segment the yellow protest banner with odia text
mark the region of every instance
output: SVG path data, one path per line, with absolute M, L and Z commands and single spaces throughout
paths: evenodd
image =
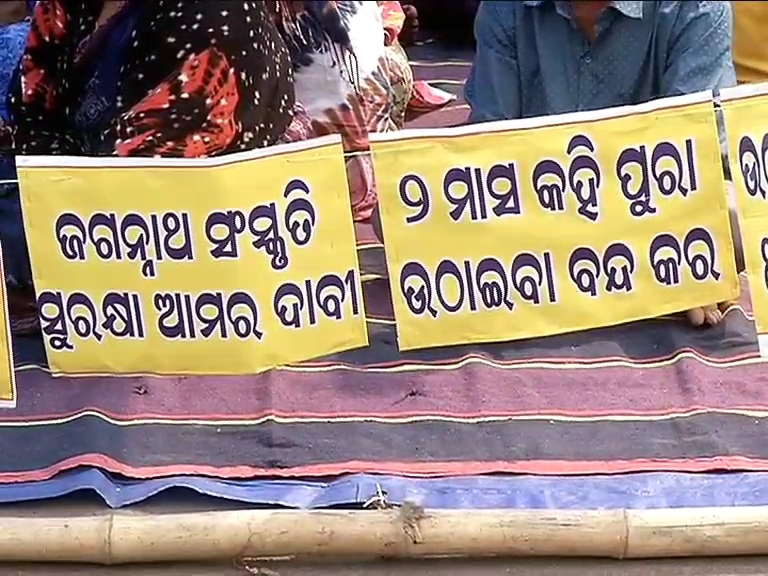
M 768 355 L 768 84 L 746 85 L 724 90 L 721 94 L 722 109 L 728 141 L 729 159 L 733 181 L 745 262 L 760 349 L 763 355 Z
M 13 349 L 9 314 L 7 290 L 5 281 L 6 275 L 2 247 L 0 247 L 0 359 L 0 408 L 15 408 L 17 399 Z
M 721 158 L 711 94 L 705 93 L 625 108 L 439 130 L 413 131 L 372 136 L 372 149 L 399 341 L 402 350 L 529 338 L 600 327 L 667 314 L 736 297 L 738 289 L 725 197 Z
M 341 139 L 333 137 L 211 159 L 78 158 L 26 157 L 18 160 L 24 219 L 50 369 L 57 373 L 164 374 L 246 374 L 367 345 L 367 336 Z

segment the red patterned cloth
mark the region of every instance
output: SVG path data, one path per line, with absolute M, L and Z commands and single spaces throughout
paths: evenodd
M 98 136 L 100 143 L 95 153 L 109 155 L 153 155 L 198 157 L 267 146 L 276 143 L 291 122 L 294 101 L 289 56 L 264 3 L 257 1 L 227 0 L 155 0 L 143 3 L 119 77 L 115 114 Z M 4 146 L 22 154 L 83 154 L 82 135 L 72 121 L 87 79 L 79 68 L 78 47 L 93 34 L 104 0 L 48 0 L 37 3 L 22 64 L 21 84 L 11 98 L 15 127 L 6 128 Z

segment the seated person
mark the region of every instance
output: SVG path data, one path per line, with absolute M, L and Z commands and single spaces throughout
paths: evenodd
M 368 132 L 389 129 L 393 104 L 389 79 L 383 69 L 385 54 L 384 30 L 378 3 L 353 0 L 342 0 L 335 2 L 316 0 L 295 1 L 278 0 L 272 3 L 279 29 L 290 51 L 294 70 L 296 98 L 305 108 L 311 120 L 314 135 L 340 134 L 347 157 L 347 168 L 354 220 L 364 220 L 369 217 L 376 201 L 372 164 L 365 152 L 368 148 Z
M 9 156 L 0 156 L 0 242 L 3 248 L 4 264 L 9 303 L 13 308 L 24 307 L 24 294 L 30 290 L 32 281 L 22 220 L 18 186 L 14 160 Z M 29 15 L 33 4 L 24 0 L 0 2 L 0 125 L 8 124 L 11 120 L 10 113 L 7 104 L 9 90 L 25 46 L 30 27 Z M 32 318 L 35 323 L 33 306 L 27 316 Z
M 392 129 L 403 129 L 406 119 L 406 111 L 415 114 L 428 112 L 441 107 L 455 99 L 453 95 L 438 89 L 423 81 L 415 80 L 408 57 L 400 42 L 401 34 L 410 17 L 415 19 L 415 10 L 410 5 L 411 11 L 406 11 L 399 1 L 379 0 L 384 28 L 386 70 L 392 87 L 393 103 L 391 117 Z
M 734 41 L 733 47 L 736 76 L 739 83 L 751 83 L 768 81 L 768 2 L 735 1 L 731 3 L 733 11 Z
M 476 54 L 465 89 L 465 97 L 471 108 L 470 120 L 476 122 L 522 118 L 642 103 L 652 99 L 732 86 L 735 82 L 731 51 L 731 9 L 728 2 L 682 1 L 526 1 L 516 2 L 481 2 L 475 22 Z M 687 312 L 693 325 L 717 324 L 723 318 L 717 304 Z M 737 232 L 737 219 L 732 209 L 732 229 Z M 736 232 L 737 256 L 741 253 L 740 238 Z
M 10 99 L 12 121 L 0 128 L 0 153 L 138 156 L 203 157 L 269 146 L 280 141 L 293 119 L 294 93 L 289 54 L 263 2 L 236 0 L 151 0 L 47 0 L 36 5 L 20 71 Z
M 402 127 L 405 107 L 412 101 L 415 93 L 412 73 L 405 54 L 396 42 L 403 16 L 398 2 L 369 2 L 358 0 L 325 1 L 321 0 L 276 0 L 270 3 L 279 29 L 290 51 L 295 75 L 296 100 L 307 110 L 314 135 L 340 134 L 347 154 L 347 168 L 353 216 L 356 221 L 365 221 L 370 217 L 376 203 L 376 193 L 371 160 L 367 152 L 369 148 L 368 133 L 393 130 Z M 425 106 L 438 107 L 451 100 L 451 95 L 436 94 L 432 101 L 426 100 Z
M 267 146 L 277 142 L 292 120 L 293 92 L 287 52 L 262 2 L 191 0 L 180 5 L 176 0 L 133 1 L 48 0 L 37 5 L 22 65 L 22 79 L 11 99 L 14 127 L 0 135 L 0 143 L 21 154 L 152 155 L 198 157 Z
M 392 129 L 402 129 L 405 123 L 406 109 L 414 93 L 414 76 L 407 56 L 399 41 L 399 35 L 407 18 L 399 1 L 379 0 L 384 32 L 384 51 L 385 67 L 391 88 L 393 105 L 390 116 Z

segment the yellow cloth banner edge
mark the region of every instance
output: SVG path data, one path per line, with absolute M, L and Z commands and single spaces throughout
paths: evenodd
M 0 409 L 11 409 L 16 407 L 18 397 L 12 335 L 10 321 L 8 298 L 7 289 L 5 282 L 6 275 L 3 251 L 0 244 L 0 304 L 5 312 L 3 315 L 5 322 L 5 326 L 0 328 L 4 330 L 6 339 L 6 347 L 5 352 L 8 358 L 8 372 L 7 376 L 10 384 L 11 395 L 11 399 L 0 399 Z
M 443 139 L 448 140 L 465 136 L 531 131 L 543 128 L 556 128 L 573 124 L 652 114 L 679 107 L 709 104 L 712 118 L 713 135 L 719 141 L 719 135 L 715 95 L 711 89 L 695 93 L 658 99 L 641 104 L 523 119 L 503 120 L 449 128 L 408 129 L 394 132 L 372 134 L 370 140 L 375 172 L 375 156 L 389 151 L 387 145 L 427 139 Z M 522 341 L 527 338 L 516 338 L 512 340 L 501 340 L 497 338 L 479 339 L 466 343 L 416 345 L 403 342 L 396 317 L 395 323 L 399 351 L 404 352 L 448 346 L 487 344 L 511 341 Z M 685 312 L 688 308 L 679 309 L 675 308 L 656 315 L 639 317 L 610 323 L 587 329 L 558 331 L 543 335 L 536 335 L 528 338 L 547 338 L 561 335 L 617 326 Z M 718 197 L 720 210 L 728 211 L 725 174 L 721 172 L 720 177 L 722 192 Z M 394 268 L 393 261 L 395 254 L 399 255 L 396 244 L 392 243 L 384 251 L 388 270 Z M 738 298 L 740 291 L 739 275 L 736 269 L 735 279 L 730 282 L 729 300 Z M 736 254 L 730 218 L 727 223 L 729 233 L 726 240 L 730 255 Z M 392 276 L 387 274 L 391 293 L 398 289 Z M 384 246 L 387 246 L 387 231 L 382 219 L 381 226 Z M 389 213 L 380 200 L 379 209 L 382 215 Z M 705 306 L 713 303 L 708 301 L 691 307 Z
M 206 158 L 113 157 L 47 156 L 22 156 L 18 165 L 19 188 L 22 188 L 26 170 L 87 169 L 107 169 L 111 168 L 134 169 L 149 168 L 190 169 L 206 169 L 223 167 L 302 152 L 327 149 L 329 154 L 314 159 L 337 159 L 345 172 L 345 158 L 341 137 L 338 133 L 299 142 L 279 145 L 221 156 Z M 199 371 L 157 372 L 146 371 L 126 372 L 82 371 L 72 372 L 48 369 L 53 377 L 91 377 L 104 376 L 124 378 L 147 376 L 152 377 L 195 376 L 233 376 L 233 373 L 213 371 L 203 373 Z M 362 297 L 363 289 L 363 277 L 356 245 L 353 244 L 359 292 L 364 342 L 352 348 L 334 348 L 328 355 L 364 348 L 371 345 L 367 325 L 365 301 Z M 349 213 L 350 228 L 354 236 L 355 224 L 351 217 L 352 208 L 348 180 L 345 173 L 343 196 L 346 200 Z M 291 367 L 314 359 L 314 358 L 291 364 L 283 364 L 241 374 L 242 375 L 254 375 L 285 367 Z M 25 208 L 26 195 L 20 193 L 22 216 L 25 227 L 29 227 L 30 223 Z

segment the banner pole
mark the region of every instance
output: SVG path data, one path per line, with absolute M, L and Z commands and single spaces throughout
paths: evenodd
M 768 554 L 768 507 L 746 507 L 697 509 L 572 511 L 546 510 L 533 511 L 505 510 L 419 511 L 409 510 L 403 509 L 351 511 L 246 510 L 186 513 L 149 513 L 131 509 L 71 515 L 4 511 L 0 516 L 0 562 L 69 562 L 107 564 L 227 560 L 243 558 L 275 558 L 345 560 L 349 559 L 455 557 L 570 557 L 649 558 Z

